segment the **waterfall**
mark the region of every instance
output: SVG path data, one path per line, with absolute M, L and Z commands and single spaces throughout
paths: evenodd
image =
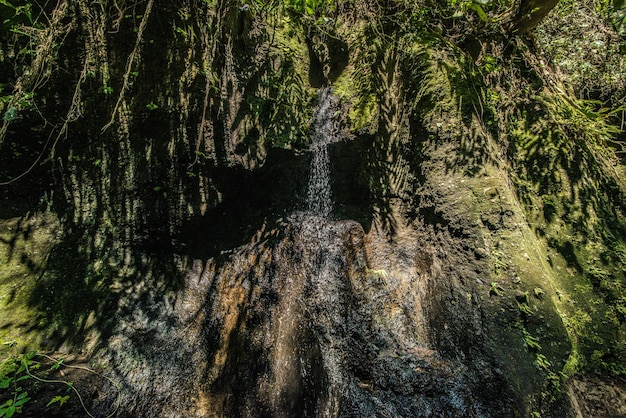
M 330 161 L 328 151 L 328 144 L 338 141 L 338 133 L 337 124 L 334 119 L 334 115 L 337 107 L 330 88 L 323 88 L 319 94 L 319 103 L 314 113 L 312 141 L 310 149 L 312 156 L 309 179 L 307 197 L 307 207 L 308 211 L 315 215 L 327 217 L 332 213 L 333 207 L 333 201 L 330 183 Z

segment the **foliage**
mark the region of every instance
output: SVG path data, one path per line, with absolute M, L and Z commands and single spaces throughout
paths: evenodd
M 23 25 L 32 25 L 34 20 L 33 17 L 32 2 L 24 0 L 0 0 L 0 34 L 5 36 L 10 32 L 19 33 L 19 27 Z
M 490 6 L 490 3 L 495 3 L 488 0 L 448 0 L 447 2 L 449 6 L 454 12 L 453 17 L 459 17 L 465 14 L 470 11 L 474 11 L 481 21 L 488 24 L 489 18 L 485 10 L 485 6 Z
M 533 315 L 533 312 L 531 308 L 528 304 L 529 303 L 522 303 L 518 305 L 518 307 L 520 311 L 525 317 L 529 317 Z
M 497 296 L 499 295 L 501 291 L 503 291 L 502 287 L 496 282 L 491 282 L 489 293 L 490 295 Z
M 32 6 L 30 1 L 11 0 L 0 0 L 0 44 L 4 50 L 0 52 L 0 63 L 7 59 L 15 60 L 13 67 L 19 71 L 24 71 L 37 45 L 33 35 L 34 23 Z M 13 75 L 8 72 L 0 77 L 0 110 L 4 122 L 9 122 L 18 118 L 18 112 L 23 109 L 29 108 L 32 104 L 33 93 L 27 92 L 14 100 L 12 92 L 14 82 Z
M 623 37 L 626 43 L 626 1 L 622 0 L 610 0 L 607 9 L 609 18 L 615 29 L 619 35 Z
M 87 408 L 80 393 L 70 381 L 54 379 L 47 379 L 32 373 L 36 370 L 40 370 L 45 361 L 48 365 L 48 372 L 58 370 L 62 367 L 80 369 L 100 375 L 100 374 L 91 369 L 78 366 L 66 365 L 62 358 L 58 359 L 33 351 L 23 354 L 16 354 L 9 357 L 0 363 L 0 394 L 5 391 L 9 393 L 9 397 L 4 403 L 0 404 L 0 417 L 10 418 L 16 413 L 20 413 L 31 399 L 23 387 L 25 381 L 32 380 L 46 384 L 62 385 L 66 392 L 72 391 L 77 397 L 84 413 L 90 417 L 94 417 Z M 47 408 L 57 404 L 60 409 L 71 397 L 67 394 L 58 394 L 51 398 L 45 406 Z M 120 400 L 119 386 L 107 377 L 101 376 L 112 384 L 117 389 L 117 403 L 115 409 L 106 418 L 116 415 Z M 13 345 L 13 341 L 7 344 Z
M 327 6 L 331 3 L 327 0 L 286 0 L 285 2 L 286 6 L 292 9 L 298 13 L 310 15 L 314 15 L 318 11 L 323 8 Z
M 534 337 L 525 329 L 523 329 L 524 340 L 526 345 L 530 351 L 537 351 L 541 350 L 541 345 L 539 344 L 539 340 L 535 337 Z M 545 359 L 545 355 L 543 358 Z
M 28 394 L 22 387 L 22 382 L 31 378 L 29 368 L 34 369 L 40 367 L 35 362 L 36 352 L 32 351 L 29 353 L 10 357 L 4 360 L 0 364 L 0 390 L 3 392 L 8 392 L 9 397 L 0 406 L 0 417 L 5 417 L 10 418 L 16 413 L 20 413 L 25 404 L 31 399 Z
M 537 30 L 537 37 L 549 61 L 568 76 L 576 94 L 579 98 L 600 100 L 611 107 L 616 108 L 624 103 L 624 89 L 626 85 L 626 64 L 620 51 L 624 46 L 624 36 L 615 31 L 608 21 L 609 6 L 603 1 L 560 1 L 555 10 Z
M 62 407 L 64 404 L 69 399 L 69 395 L 61 396 L 62 395 L 58 395 L 54 397 L 46 404 L 46 407 L 50 406 L 56 403 L 60 404 L 59 405 L 59 407 Z

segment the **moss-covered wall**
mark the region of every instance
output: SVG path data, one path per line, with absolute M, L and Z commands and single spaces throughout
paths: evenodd
M 342 140 L 331 148 L 338 218 L 361 223 L 368 271 L 375 272 L 379 294 L 351 284 L 364 295 L 391 298 L 382 305 L 394 312 L 395 282 L 408 291 L 403 315 L 388 315 L 408 322 L 406 339 L 431 351 L 457 373 L 488 414 L 522 416 L 540 413 L 557 416 L 566 409 L 565 379 L 591 371 L 624 377 L 626 250 L 623 166 L 612 153 L 621 136 L 610 113 L 574 89 L 578 85 L 544 60 L 547 56 L 535 40 L 504 32 L 515 15 L 508 4 L 346 1 L 313 3 L 216 1 L 144 2 L 135 3 L 60 1 L 47 35 L 57 40 L 53 47 L 33 50 L 29 61 L 45 82 L 37 84 L 18 72 L 0 81 L 16 87 L 13 96 L 1 103 L 5 114 L 1 150 L 11 151 L 0 171 L 2 201 L 20 203 L 2 208 L 0 289 L 4 328 L 1 338 L 54 349 L 84 347 L 107 350 L 120 375 L 128 376 L 137 362 L 156 376 L 162 372 L 158 353 L 136 341 L 165 338 L 160 332 L 206 326 L 179 341 L 209 340 L 197 364 L 234 352 L 244 355 L 248 338 L 230 339 L 232 329 L 257 334 L 252 322 L 248 331 L 245 294 L 246 270 L 252 283 L 271 283 L 273 260 L 259 271 L 252 248 L 283 249 L 284 218 L 303 207 L 308 173 L 310 125 L 319 87 L 330 86 L 339 99 Z M 216 306 L 239 289 L 241 298 L 224 313 L 201 311 L 191 320 L 179 312 L 178 299 Z M 210 315 L 243 318 L 220 330 Z M 233 382 L 245 378 L 233 358 L 222 369 L 232 371 Z M 46 156 L 31 174 L 12 182 L 39 155 Z M 231 394 L 212 392 L 205 396 L 232 406 Z M 351 388 L 364 393 L 377 385 L 369 382 Z M 389 266 L 391 261 L 414 263 L 419 267 Z M 33 105 L 23 101 L 29 91 L 36 91 Z M 362 397 L 347 391 L 345 405 Z M 261 305 L 274 312 L 271 294 Z M 557 56 L 545 36 L 540 44 Z M 358 306 L 380 306 L 369 300 Z M 150 326 L 164 322 L 158 333 Z M 0 63 L 9 66 L 6 52 Z

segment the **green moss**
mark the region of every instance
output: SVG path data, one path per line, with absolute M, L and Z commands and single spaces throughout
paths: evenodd
M 259 137 L 250 139 L 279 147 L 301 146 L 308 141 L 308 126 L 311 116 L 311 104 L 315 97 L 315 89 L 308 86 L 308 77 L 309 63 L 308 52 L 300 25 L 287 14 L 278 14 L 270 24 L 275 26 L 273 34 L 274 38 L 272 49 L 269 55 L 271 64 L 267 67 L 255 89 L 248 89 L 245 99 L 249 107 L 253 122 L 249 125 L 257 128 L 252 130 Z
M 614 185 L 621 183 L 613 174 L 611 157 L 602 146 L 614 131 L 587 103 L 568 99 L 564 93 L 547 93 L 528 105 L 521 100 L 513 105 L 521 107 L 517 113 L 492 107 L 491 112 L 507 112 L 505 129 L 512 140 L 516 156 L 513 162 L 519 170 L 515 190 L 506 184 L 501 173 L 484 163 L 498 146 L 490 144 L 489 137 L 476 128 L 470 116 L 479 106 L 466 100 L 474 87 L 476 97 L 492 97 L 480 81 L 456 76 L 469 73 L 463 70 L 463 63 L 450 55 L 421 68 L 416 108 L 427 129 L 441 138 L 455 138 L 455 129 L 461 128 L 462 147 L 449 154 L 447 168 L 465 170 L 465 184 L 473 190 L 474 199 L 459 204 L 472 214 L 470 222 L 478 220 L 490 266 L 492 287 L 486 286 L 486 293 L 499 296 L 490 299 L 495 305 L 513 292 L 535 296 L 527 303 L 520 304 L 520 328 L 533 338 L 533 346 L 545 360 L 538 363 L 545 376 L 546 397 L 551 399 L 558 391 L 557 379 L 590 368 L 618 374 L 624 359 L 624 273 L 622 244 L 625 238 L 610 231 L 624 231 L 624 223 L 615 217 L 621 210 Z M 480 175 L 467 167 L 477 155 L 481 155 Z M 497 98 L 501 108 L 512 103 L 499 89 Z
M 29 299 L 38 278 L 45 268 L 50 250 L 56 241 L 59 224 L 57 219 L 49 213 L 42 213 L 29 217 L 6 219 L 0 219 L 0 342 L 4 343 L 11 342 L 18 347 L 37 348 L 41 342 L 41 334 L 37 331 L 39 318 L 37 310 L 30 306 Z M 0 346 L 0 352 L 8 351 L 8 346 Z
M 552 115 L 559 118 L 555 126 L 540 120 L 529 130 L 529 119 L 521 119 L 522 129 L 513 134 L 523 150 L 519 158 L 524 164 L 521 168 L 521 176 L 529 180 L 524 188 L 518 187 L 531 226 L 544 243 L 548 265 L 544 267 L 556 292 L 555 303 L 569 334 L 572 350 L 562 372 L 569 376 L 586 369 L 593 369 L 614 374 L 623 368 L 624 348 L 624 317 L 620 309 L 626 278 L 623 271 L 623 258 L 619 252 L 625 238 L 618 233 L 625 229 L 615 214 L 621 211 L 609 185 L 619 181 L 606 174 L 609 158 L 605 152 L 589 144 L 610 134 L 611 130 L 603 127 L 599 121 L 585 125 L 580 118 L 584 116 L 579 106 L 560 99 L 561 109 L 569 106 L 570 110 L 552 111 Z M 563 128 L 568 130 L 568 139 L 564 138 Z
M 337 26 L 338 35 L 347 41 L 350 51 L 349 63 L 347 67 L 333 84 L 334 93 L 349 107 L 348 117 L 349 116 L 350 129 L 354 132 L 374 134 L 377 128 L 377 120 L 379 116 L 379 93 L 374 82 L 376 75 L 377 62 L 382 46 L 380 40 L 370 34 L 371 29 L 370 22 L 359 20 L 355 22 L 338 21 Z
M 350 126 L 351 131 L 360 133 L 365 132 L 370 133 L 374 133 L 377 126 L 376 121 L 379 115 L 379 103 L 376 95 L 369 92 L 360 91 L 359 85 L 355 80 L 352 68 L 350 68 L 339 77 L 333 85 L 334 93 L 350 108 L 348 113 Z

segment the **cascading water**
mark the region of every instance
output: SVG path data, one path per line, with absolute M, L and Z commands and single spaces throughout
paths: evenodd
M 172 303 L 169 298 L 145 311 L 138 309 L 123 324 L 130 334 L 110 341 L 112 364 L 122 364 L 114 373 L 129 389 L 122 398 L 127 407 L 157 416 L 178 416 L 181 409 L 190 417 L 233 416 L 249 418 L 261 416 L 326 418 L 374 416 L 482 416 L 474 411 L 468 389 L 456 369 L 438 359 L 428 347 L 423 331 L 422 299 L 433 263 L 420 248 L 420 241 L 406 230 L 396 235 L 393 242 L 374 228 L 368 234 L 357 221 L 334 217 L 330 177 L 329 145 L 341 141 L 337 99 L 330 89 L 322 89 L 314 116 L 306 210 L 277 221 L 273 229 L 264 225 L 250 241 L 210 260 L 196 260 L 185 283 L 185 291 Z M 148 336 L 157 344 L 147 344 L 135 335 Z M 110 411 L 112 403 L 100 405 L 101 411 Z
M 172 303 L 169 298 L 145 311 L 137 308 L 123 325 L 129 336 L 123 334 L 109 342 L 117 380 L 124 381 L 122 400 L 129 409 L 156 416 L 191 416 L 286 417 L 443 416 L 481 416 L 479 404 L 475 408 L 459 370 L 436 358 L 421 336 L 424 320 L 421 314 L 424 283 L 430 276 L 433 263 L 420 248 L 419 241 L 405 231 L 391 242 L 386 235 L 377 235 L 376 229 L 367 233 L 357 221 L 330 219 L 333 211 L 328 145 L 340 139 L 336 117 L 337 101 L 330 89 L 321 90 L 313 124 L 311 167 L 307 195 L 307 210 L 278 221 L 276 228 L 262 227 L 251 241 L 208 261 L 196 260 L 185 282 L 185 291 Z M 98 407 L 103 411 L 111 411 L 111 401 Z M 152 344 L 142 342 L 150 336 Z
M 394 294 L 404 285 L 416 292 L 419 287 L 419 273 L 413 271 L 413 279 L 407 279 L 408 285 L 402 283 L 408 275 L 398 272 L 391 278 L 370 268 L 366 248 L 366 235 L 361 225 L 351 220 L 332 220 L 333 198 L 330 183 L 331 169 L 328 146 L 340 139 L 338 122 L 335 117 L 338 109 L 337 101 L 329 87 L 319 92 L 319 104 L 315 111 L 311 150 L 312 155 L 307 196 L 307 213 L 291 217 L 295 247 L 299 248 L 303 257 L 297 261 L 304 281 L 297 291 L 288 296 L 291 301 L 300 299 L 302 306 L 301 318 L 295 320 L 308 325 L 318 350 L 324 378 L 320 382 L 317 407 L 313 416 L 325 417 L 354 416 L 429 416 L 437 415 L 465 416 L 467 411 L 466 396 L 460 380 L 442 378 L 452 373 L 438 363 L 431 362 L 431 355 L 419 335 L 419 302 L 406 300 L 396 302 Z M 432 378 L 436 382 L 430 390 L 430 397 L 423 394 L 422 389 L 429 386 Z M 381 391 L 375 394 L 371 387 L 377 386 L 392 388 L 389 392 Z M 406 312 L 395 312 L 395 303 L 401 303 Z
M 328 151 L 328 145 L 337 141 L 338 137 L 337 123 L 334 119 L 334 115 L 336 110 L 336 105 L 330 88 L 325 88 L 320 91 L 319 98 L 319 103 L 314 115 L 312 142 L 310 149 L 312 156 L 308 187 L 307 200 L 307 209 L 312 214 L 324 217 L 328 217 L 332 213 L 333 207 L 333 201 L 330 183 L 330 161 Z
M 343 227 L 339 233 L 328 219 L 333 211 L 333 198 L 330 180 L 331 167 L 328 146 L 339 139 L 338 123 L 335 119 L 338 104 L 329 87 L 319 91 L 319 102 L 314 114 L 312 140 L 310 148 L 312 156 L 311 160 L 307 196 L 307 213 L 296 221 L 299 238 L 303 243 L 308 256 L 305 263 L 307 279 L 305 287 L 313 305 L 326 305 L 335 307 L 320 315 L 314 315 L 311 319 L 324 329 L 335 330 L 341 327 L 345 313 L 341 308 L 342 304 L 339 295 L 343 293 L 346 282 L 339 272 L 341 268 L 337 265 L 337 260 L 343 260 L 342 254 L 345 249 L 341 239 Z M 345 386 L 342 376 L 340 362 L 336 347 L 322 342 L 330 340 L 327 333 L 318 330 L 314 332 L 320 346 L 320 354 L 326 378 L 327 386 L 323 396 L 325 400 L 318 408 L 317 415 L 323 417 L 337 417 L 342 390 Z

